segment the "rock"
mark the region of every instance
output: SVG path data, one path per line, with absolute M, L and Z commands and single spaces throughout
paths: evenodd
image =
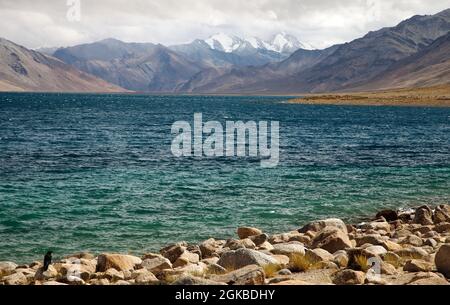
M 416 247 L 412 247 L 408 248 L 405 248 L 401 250 L 397 251 L 394 252 L 394 253 L 403 258 L 414 259 L 423 259 L 427 258 L 429 254 L 424 250 L 420 248 Z
M 382 261 L 381 260 L 380 267 L 381 274 L 389 275 L 393 275 L 398 273 L 397 269 L 392 264 Z
M 400 230 L 396 230 L 393 235 L 394 238 L 399 238 L 406 237 L 412 234 L 412 232 L 406 229 L 398 229 Z
M 228 270 L 234 270 L 242 268 L 249 265 L 254 265 L 263 266 L 271 264 L 276 264 L 278 263 L 276 259 L 266 254 L 264 254 L 255 250 L 247 249 L 241 249 L 233 251 L 224 252 L 217 263 Z
M 436 248 L 438 244 L 436 240 L 432 238 L 429 238 L 425 240 L 423 244 L 426 246 L 429 246 L 433 248 Z
M 330 253 L 327 251 L 323 249 L 318 248 L 313 250 L 307 249 L 305 255 L 306 259 L 312 263 L 326 262 L 330 262 L 334 260 L 334 256 Z
M 402 258 L 398 255 L 392 252 L 389 252 L 383 255 L 382 256 L 383 261 L 387 262 L 395 266 L 400 266 L 402 262 Z
M 105 278 L 109 280 L 110 282 L 114 282 L 125 279 L 124 275 L 122 271 L 119 271 L 113 268 L 110 268 L 104 273 L 103 278 Z
M 333 283 L 337 285 L 360 285 L 364 284 L 365 278 L 365 273 L 360 271 L 355 271 L 350 269 L 346 269 L 340 271 L 336 273 L 334 279 L 333 278 Z
M 18 273 L 14 273 L 10 275 L 3 277 L 2 280 L 6 285 L 26 285 L 28 282 L 26 277 L 23 273 L 19 272 Z
M 39 281 L 48 280 L 52 278 L 56 278 L 58 274 L 58 273 L 54 266 L 50 265 L 46 271 L 44 271 L 42 267 L 38 269 L 34 277 L 34 279 Z
M 426 206 L 422 206 L 416 209 L 415 214 L 415 216 L 413 222 L 417 224 L 426 225 L 432 225 L 433 223 L 433 218 L 432 220 L 433 213 L 430 207 Z
M 443 244 L 439 249 L 436 254 L 435 259 L 435 264 L 438 271 L 438 272 L 442 273 L 445 277 L 450 278 L 450 244 Z
M 85 281 L 79 277 L 71 275 L 70 275 L 65 278 L 65 280 L 66 282 L 71 285 L 85 285 Z
M 378 245 L 382 245 L 387 239 L 387 237 L 382 236 L 379 234 L 366 234 L 368 235 L 363 235 L 355 238 L 356 242 L 356 246 L 360 247 L 361 246 L 365 244 Z
M 444 223 L 440 223 L 435 226 L 435 231 L 439 233 L 449 233 L 450 231 L 450 223 L 446 222 Z
M 186 251 L 180 256 L 179 256 L 173 265 L 174 268 L 179 267 L 181 267 L 191 263 L 197 263 L 200 261 L 199 256 L 198 254 L 193 253 Z
M 436 224 L 446 222 L 450 222 L 450 205 L 439 205 L 435 210 L 433 216 L 433 222 Z
M 414 246 L 419 247 L 423 245 L 423 242 L 421 238 L 415 235 L 409 235 L 400 241 L 400 244 L 406 244 Z
M 250 227 L 241 227 L 237 229 L 237 234 L 241 240 L 252 236 L 261 235 L 263 232 L 260 230 L 256 228 Z
M 284 243 L 273 245 L 273 249 L 270 252 L 277 255 L 285 255 L 291 258 L 295 255 L 299 255 L 304 256 L 305 254 L 305 248 L 302 243 L 296 242 L 292 242 L 290 243 Z
M 0 279 L 2 276 L 6 276 L 12 274 L 14 271 L 18 266 L 18 265 L 12 262 L 8 262 L 6 261 L 4 262 L 0 262 Z
M 431 285 L 435 286 L 446 285 L 450 285 L 450 283 L 444 279 L 440 278 L 430 277 L 431 278 L 426 278 L 417 280 L 410 283 L 407 285 L 425 285 L 429 286 Z
M 423 260 L 420 260 L 414 259 L 412 260 L 408 260 L 405 265 L 404 264 L 403 270 L 409 272 L 425 272 L 432 271 L 433 267 L 434 266 L 430 263 Z
M 284 255 L 271 255 L 273 258 L 277 260 L 277 262 L 279 265 L 284 267 L 288 265 L 290 261 L 290 258 L 288 256 Z
M 247 237 L 257 246 L 259 246 L 264 243 L 268 241 L 269 237 L 267 234 L 264 233 L 262 234 L 251 236 Z
M 380 231 L 390 232 L 390 225 L 388 222 L 384 221 L 375 221 L 373 222 L 365 223 L 361 225 L 361 229 L 365 230 L 369 230 Z
M 153 273 L 145 269 L 141 269 L 132 273 L 131 278 L 134 279 L 136 284 L 143 285 L 152 285 L 157 284 L 160 282 Z
M 224 285 L 224 283 L 214 281 L 207 279 L 202 278 L 193 276 L 191 275 L 183 275 L 171 284 L 172 285 L 186 286 L 195 285 Z
M 386 209 L 386 210 L 381 211 L 377 213 L 376 218 L 378 219 L 382 217 L 388 222 L 390 222 L 398 220 L 398 213 L 395 211 L 390 209 Z
M 309 231 L 318 232 L 326 228 L 335 228 L 340 230 L 346 234 L 348 234 L 347 228 L 346 224 L 340 219 L 333 218 L 312 222 L 299 229 L 298 232 L 303 233 L 305 233 Z
M 109 269 L 113 268 L 119 271 L 132 270 L 138 265 L 142 263 L 141 259 L 137 257 L 129 255 L 113 254 L 105 254 L 98 255 L 97 263 L 96 272 L 104 272 Z
M 173 264 L 187 249 L 187 244 L 184 242 L 180 242 L 182 243 L 178 243 L 170 245 L 160 250 L 161 255 L 168 259 Z
M 106 279 L 94 279 L 89 282 L 90 286 L 91 285 L 99 286 L 110 285 L 109 281 Z
M 278 271 L 277 274 L 280 275 L 290 275 L 293 273 L 288 269 L 282 269 Z
M 141 267 L 146 269 L 151 272 L 154 273 L 161 271 L 165 269 L 172 269 L 172 265 L 170 261 L 166 258 L 162 256 L 154 256 L 154 258 L 150 258 L 146 259 L 141 263 Z
M 368 257 L 371 257 L 380 256 L 387 253 L 387 251 L 384 247 L 380 246 L 370 246 L 368 247 L 363 249 L 362 254 Z
M 207 270 L 206 273 L 209 274 L 223 274 L 227 273 L 227 270 L 223 267 L 217 264 L 210 264 L 207 266 Z
M 386 250 L 391 251 L 397 251 L 403 249 L 403 247 L 397 243 L 394 242 L 389 240 L 386 240 L 380 245 L 383 246 Z
M 227 240 L 226 244 L 224 246 L 225 248 L 229 248 L 231 250 L 235 250 L 245 248 L 251 249 L 255 249 L 256 247 L 255 243 L 251 240 L 249 238 L 245 238 L 240 240 L 232 239 Z
M 287 243 L 291 237 L 291 235 L 286 233 L 282 233 L 284 234 L 278 234 L 272 235 L 269 239 L 269 243 L 273 245 L 276 244 L 283 243 Z
M 305 245 L 309 245 L 311 242 L 312 238 L 310 236 L 306 235 L 299 234 L 295 234 L 290 236 L 288 242 L 299 242 Z
M 215 239 L 212 238 L 202 242 L 199 246 L 200 250 L 202 254 L 202 258 L 209 258 L 215 256 L 217 256 L 217 252 L 221 249 L 223 245 L 222 243 L 215 240 Z
M 202 259 L 201 263 L 202 262 L 205 263 L 207 265 L 213 264 L 217 264 L 217 263 L 219 259 L 219 257 L 212 257 L 210 258 Z
M 217 275 L 210 277 L 213 281 L 225 283 L 229 285 L 263 285 L 265 282 L 265 275 L 263 270 L 260 266 L 256 265 L 249 265 L 242 268 L 223 275 Z
M 341 230 L 334 227 L 327 227 L 318 233 L 315 237 L 312 242 L 312 248 L 321 248 L 328 251 L 328 252 L 333 253 L 337 251 L 352 247 L 352 244 L 349 239 L 346 233 Z
M 347 252 L 343 250 L 342 250 L 335 252 L 333 255 L 334 259 L 333 260 L 338 266 L 342 268 L 346 268 L 348 266 L 349 262 L 349 258 Z
M 258 246 L 258 250 L 265 250 L 270 251 L 274 249 L 274 246 L 268 242 L 267 241 L 263 243 Z

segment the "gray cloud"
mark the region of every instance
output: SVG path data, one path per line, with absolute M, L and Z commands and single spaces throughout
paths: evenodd
M 67 0 L 0 0 L 0 36 L 32 48 L 71 45 L 113 37 L 126 41 L 147 42 L 159 42 L 167 45 L 188 42 L 196 38 L 205 38 L 217 32 L 223 32 L 245 36 L 258 36 L 266 39 L 277 32 L 284 31 L 297 36 L 300 40 L 319 47 L 323 47 L 352 40 L 372 30 L 387 26 L 393 26 L 405 19 L 417 14 L 433 14 L 450 7 L 450 0 L 312 0 L 139 0 L 81 0 L 81 21 L 71 23 L 67 18 Z

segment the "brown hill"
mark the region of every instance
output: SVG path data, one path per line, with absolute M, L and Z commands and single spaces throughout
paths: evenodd
M 57 59 L 35 51 L 30 50 L 5 39 L 0 38 L 0 91 L 25 91 L 48 92 L 124 92 L 124 89 L 88 74 L 80 71 L 64 63 Z

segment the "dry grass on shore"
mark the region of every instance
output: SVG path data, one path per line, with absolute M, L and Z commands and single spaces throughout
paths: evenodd
M 347 93 L 323 94 L 307 95 L 303 98 L 298 98 L 287 101 L 290 103 L 307 104 L 340 105 L 359 105 L 382 106 L 418 106 L 441 107 L 450 107 L 450 85 L 442 85 L 433 87 L 400 89 L 369 92 Z

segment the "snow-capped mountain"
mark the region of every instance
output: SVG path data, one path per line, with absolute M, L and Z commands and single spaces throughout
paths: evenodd
M 291 54 L 299 49 L 305 49 L 310 50 L 315 48 L 310 45 L 301 42 L 294 36 L 283 32 L 278 34 L 277 34 L 269 41 L 265 41 L 257 37 L 241 38 L 237 36 L 220 33 L 213 35 L 204 41 L 209 45 L 211 49 L 229 53 L 231 53 L 248 48 L 251 48 L 265 50 L 283 54 Z

